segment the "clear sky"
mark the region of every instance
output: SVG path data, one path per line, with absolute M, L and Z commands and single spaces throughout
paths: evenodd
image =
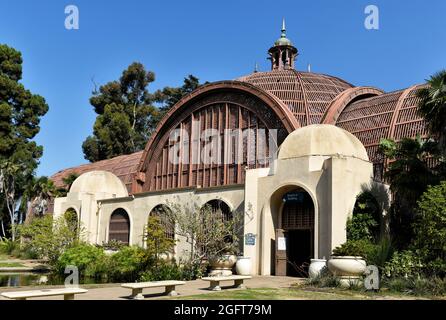
M 269 70 L 266 51 L 280 35 L 282 16 L 286 19 L 288 36 L 300 52 L 297 62 L 297 68 L 304 71 L 311 62 L 312 71 L 338 76 L 356 85 L 372 85 L 391 92 L 423 81 L 435 72 L 446 67 L 445 15 L 446 5 L 445 0 L 244 0 L 222 0 L 152 1 L 135 0 L 117 1 L 95 0 L 44 0 L 40 1 L 0 0 L 0 42 L 22 51 L 24 61 L 23 83 L 30 90 L 45 97 L 50 109 L 41 122 L 41 131 L 35 140 L 45 148 L 38 171 L 38 175 L 50 175 L 61 169 L 85 163 L 81 147 L 83 141 L 92 131 L 95 115 L 88 101 L 93 88 L 92 78 L 98 85 L 117 79 L 125 68 L 134 61 L 139 61 L 156 73 L 156 80 L 150 88 L 151 91 L 167 86 L 179 86 L 186 75 L 194 74 L 204 81 L 232 79 L 252 72 L 256 61 L 261 70 Z M 371 4 L 379 6 L 380 30 L 368 30 L 364 27 L 365 7 Z M 65 6 L 75 4 L 79 9 L 79 30 L 65 30 Z

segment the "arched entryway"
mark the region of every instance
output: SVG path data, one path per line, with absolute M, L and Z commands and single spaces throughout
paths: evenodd
M 70 208 L 65 211 L 64 216 L 65 221 L 69 229 L 73 234 L 73 235 L 77 237 L 78 236 L 78 232 L 80 228 L 78 216 L 77 212 L 74 208 Z
M 115 210 L 112 214 L 110 219 L 109 230 L 109 234 L 108 241 L 118 241 L 124 244 L 128 245 L 130 241 L 130 221 L 129 216 L 125 210 L 121 208 Z
M 313 256 L 314 250 L 314 205 L 310 195 L 304 189 L 297 188 L 283 195 L 282 202 L 283 202 L 280 215 L 280 227 L 277 233 L 282 233 L 285 240 L 285 249 L 282 254 L 286 260 L 286 266 L 280 265 L 276 271 L 277 274 L 292 276 L 304 276 L 307 274 L 310 261 Z
M 264 246 L 264 253 L 262 265 L 262 274 L 269 274 L 283 276 L 306 276 L 310 260 L 318 255 L 318 234 L 316 226 L 318 225 L 317 212 L 317 208 L 315 205 L 315 198 L 309 193 L 308 189 L 297 185 L 284 185 L 271 194 L 269 205 L 265 210 L 263 214 L 262 223 L 263 232 L 262 237 L 262 246 Z

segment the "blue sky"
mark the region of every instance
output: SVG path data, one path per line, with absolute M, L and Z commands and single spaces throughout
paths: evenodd
M 95 115 L 88 101 L 93 87 L 92 78 L 98 85 L 117 79 L 125 68 L 134 61 L 139 61 L 156 73 L 156 82 L 150 86 L 151 91 L 164 87 L 180 85 L 187 74 L 194 74 L 204 81 L 232 79 L 251 72 L 257 61 L 261 70 L 269 70 L 266 51 L 280 35 L 282 17 L 286 18 L 288 35 L 300 52 L 297 62 L 297 68 L 304 71 L 311 62 L 312 71 L 338 76 L 356 85 L 371 85 L 390 91 L 421 83 L 433 73 L 445 67 L 446 40 L 444 35 L 446 4 L 445 0 L 365 0 L 294 0 L 290 1 L 238 0 L 213 1 L 207 0 L 165 1 L 46 0 L 42 1 L 0 0 L 0 43 L 7 44 L 21 51 L 24 59 L 23 82 L 28 89 L 45 97 L 51 109 L 41 121 L 41 131 L 35 140 L 45 148 L 38 171 L 38 175 L 50 175 L 61 169 L 85 163 L 81 147 L 83 141 L 92 131 Z M 371 31 L 364 28 L 364 8 L 370 4 L 377 5 L 380 11 L 380 29 Z M 66 5 L 75 4 L 80 10 L 79 30 L 66 30 L 64 26 Z

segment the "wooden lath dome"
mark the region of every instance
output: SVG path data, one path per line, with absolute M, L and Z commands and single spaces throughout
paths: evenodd
M 256 72 L 250 75 L 236 79 L 254 85 L 272 94 L 282 101 L 289 109 L 298 121 L 301 127 L 308 125 L 320 123 L 332 100 L 336 98 L 339 94 L 348 89 L 354 87 L 351 84 L 338 78 L 326 75 L 308 72 L 303 72 L 292 69 L 286 70 L 275 70 L 267 72 Z

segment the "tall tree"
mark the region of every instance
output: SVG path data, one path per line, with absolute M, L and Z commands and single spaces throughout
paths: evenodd
M 15 232 L 17 201 L 23 191 L 24 187 L 31 178 L 44 149 L 32 140 L 40 130 L 39 124 L 41 117 L 45 115 L 48 110 L 48 106 L 43 97 L 33 94 L 20 83 L 22 76 L 22 57 L 20 52 L 6 45 L 0 45 L 0 169 L 0 198 L 3 202 L 0 208 L 7 207 L 9 222 L 12 228 L 12 237 L 15 238 Z
M 417 201 L 429 185 L 438 183 L 438 176 L 436 176 L 434 169 L 429 166 L 429 160 L 436 146 L 435 141 L 421 139 L 419 136 L 415 139 L 405 138 L 398 142 L 391 140 L 383 139 L 380 144 L 380 150 L 390 162 L 386 172 L 385 177 L 389 183 L 394 199 L 391 210 L 391 223 L 390 227 L 397 239 L 395 239 L 397 245 L 403 247 L 408 245 L 413 236 L 412 224 L 416 214 L 416 207 Z
M 200 85 L 199 79 L 192 75 L 188 75 L 184 80 L 182 87 L 166 87 L 161 90 L 157 90 L 154 94 L 154 99 L 157 103 L 161 104 L 159 108 L 159 112 L 156 119 L 157 124 L 165 114 L 184 96 L 198 88 Z
M 90 102 L 98 116 L 94 125 L 93 135 L 88 137 L 82 145 L 85 158 L 93 162 L 114 157 L 119 155 L 132 153 L 143 149 L 153 130 L 154 117 L 156 116 L 157 110 L 152 104 L 152 96 L 148 91 L 149 84 L 153 82 L 155 78 L 154 73 L 146 70 L 142 64 L 135 62 L 130 65 L 122 74 L 118 81 L 109 82 L 93 92 Z
M 444 158 L 446 155 L 446 70 L 442 70 L 432 76 L 427 82 L 427 87 L 418 91 L 418 95 L 421 99 L 419 106 L 420 111 L 427 123 L 431 134 L 438 139 L 440 149 Z

